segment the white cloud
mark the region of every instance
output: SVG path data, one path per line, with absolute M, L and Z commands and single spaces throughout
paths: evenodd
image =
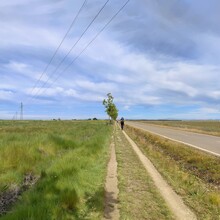
M 19 23 L 15 25 L 12 23 L 6 24 L 2 22 L 0 22 L 0 24 L 2 28 L 0 31 L 1 46 L 1 48 L 5 48 L 7 49 L 20 46 L 25 47 L 27 47 L 24 49 L 28 50 L 28 48 L 33 50 L 34 48 L 43 49 L 46 47 L 50 50 L 50 49 L 54 49 L 61 40 L 62 38 L 60 34 L 55 30 L 52 28 L 48 29 L 47 27 L 39 27 L 36 25 L 28 25 L 21 23 Z
M 195 18 L 190 25 L 190 20 L 197 10 L 199 19 L 204 12 L 194 7 L 193 3 L 186 4 L 174 2 L 164 5 L 159 5 L 153 1 L 139 1 L 139 6 L 132 2 L 124 10 L 82 55 L 67 72 L 61 72 L 80 52 L 108 19 L 114 8 L 113 4 L 108 6 L 107 13 L 103 13 L 98 22 L 94 24 L 61 66 L 56 73 L 61 77 L 51 86 L 55 77 L 54 72 L 56 67 L 78 38 L 87 24 L 94 15 L 101 1 L 97 1 L 93 8 L 84 11 L 48 69 L 34 90 L 33 87 L 42 74 L 51 57 L 64 35 L 66 30 L 74 15 L 81 5 L 82 1 L 71 2 L 59 1 L 13 0 L 0 2 L 0 27 L 1 54 L 2 60 L 1 66 L 0 98 L 6 100 L 12 100 L 16 101 L 25 98 L 32 97 L 40 103 L 67 103 L 70 99 L 83 103 L 101 102 L 108 92 L 112 92 L 116 102 L 126 110 L 132 111 L 133 107 L 153 105 L 158 106 L 167 105 L 171 107 L 179 105 L 193 105 L 195 116 L 199 105 L 201 109 L 199 115 L 212 114 L 213 105 L 219 101 L 220 97 L 219 73 L 220 69 L 218 60 L 220 39 L 217 31 L 210 30 Z M 214 24 L 214 19 L 208 18 L 208 24 Z M 142 115 L 136 111 L 133 115 Z M 32 5 L 34 10 L 29 11 Z M 91 2 L 88 6 L 94 6 Z
M 161 102 L 168 103 L 172 102 L 174 104 L 183 101 L 184 103 L 191 102 L 191 99 L 199 96 L 204 97 L 209 94 L 216 98 L 219 95 L 217 91 L 220 89 L 218 82 L 218 73 L 220 69 L 218 66 L 206 64 L 202 64 L 185 61 L 162 59 L 161 58 L 153 60 L 145 54 L 134 52 L 118 43 L 109 39 L 110 38 L 106 37 L 100 40 L 106 43 L 104 44 L 100 43 L 97 50 L 90 50 L 87 54 L 87 58 L 100 62 L 104 65 L 113 66 L 113 71 L 103 74 L 103 78 L 120 84 L 120 89 L 126 97 L 130 96 L 129 100 L 133 99 L 133 103 L 143 104 L 148 103 L 154 104 L 156 103 L 161 104 Z M 171 100 L 166 94 L 157 93 L 161 90 L 166 90 L 174 94 Z M 184 100 L 179 100 L 179 97 L 173 98 L 177 92 L 185 94 Z M 104 51 L 101 58 L 97 55 L 100 51 Z M 214 84 L 216 84 L 212 87 L 209 86 Z M 107 44 L 107 51 L 105 49 Z
M 130 110 L 130 106 L 129 105 L 125 105 L 124 107 L 123 105 L 123 109 L 129 111 Z
M 57 95 L 62 94 L 64 91 L 64 89 L 60 87 L 51 88 L 47 88 L 37 87 L 33 90 L 34 89 L 27 89 L 26 92 L 34 97 L 57 97 Z
M 217 108 L 203 107 L 205 108 L 200 108 L 199 111 L 201 113 L 209 115 L 210 114 L 220 114 L 220 108 L 215 107 Z
M 66 96 L 75 97 L 79 97 L 79 96 L 76 90 L 72 89 L 68 89 L 70 90 L 65 91 Z
M 13 71 L 21 72 L 21 73 L 25 71 L 26 72 L 28 67 L 30 67 L 26 64 L 24 63 L 14 62 L 16 61 L 11 61 L 10 63 L 5 65 L 6 68 L 8 68 Z
M 40 73 L 33 69 L 35 68 L 27 63 L 20 62 L 14 61 L 9 61 L 9 63 L 4 65 L 4 68 L 12 74 L 10 75 L 14 75 L 17 74 L 22 75 L 26 77 L 34 80 L 39 78 Z M 40 80 L 45 80 L 48 78 L 45 76 Z
M 220 100 L 220 90 L 216 91 L 212 91 L 208 93 L 208 97 L 209 96 L 217 100 Z
M 81 89 L 85 91 L 87 91 L 96 92 L 97 94 L 101 93 L 105 92 L 103 93 L 108 93 L 109 91 L 113 91 L 117 90 L 117 88 L 116 84 L 112 83 L 104 82 L 100 82 L 98 83 L 90 81 L 84 81 L 86 80 L 82 81 L 83 80 L 79 81 L 79 80 L 74 83 L 74 84 Z
M 190 120 L 209 119 L 218 119 L 220 112 L 220 108 L 218 108 L 212 107 L 214 108 L 208 107 L 204 107 L 200 108 L 196 108 L 192 110 L 190 110 L 180 113 L 174 113 L 172 116 L 173 119 L 186 119 Z
M 23 5 L 31 2 L 31 0 L 14 0 L 12 1 L 1 1 L 0 3 L 0 7 L 10 7 L 14 6 Z
M 76 91 L 72 89 L 68 90 L 66 90 L 63 94 L 63 96 L 65 96 L 76 99 L 81 101 L 94 102 L 102 102 L 105 97 L 96 93 L 89 92 L 87 91 Z
M 4 90 L 0 90 L 0 100 L 12 100 L 14 97 L 14 93 L 11 91 Z

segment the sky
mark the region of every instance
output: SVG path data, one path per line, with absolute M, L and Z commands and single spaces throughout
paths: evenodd
M 23 106 L 23 119 L 83 119 L 94 118 L 103 119 L 107 118 L 102 102 L 107 96 L 110 92 L 119 111 L 119 118 L 134 119 L 220 119 L 220 85 L 219 81 L 220 71 L 220 0 L 203 1 L 199 0 L 130 0 L 126 6 L 111 20 L 126 2 L 126 0 L 9 0 L 0 2 L 0 119 L 21 119 L 21 102 Z M 92 22 L 91 26 L 87 27 Z

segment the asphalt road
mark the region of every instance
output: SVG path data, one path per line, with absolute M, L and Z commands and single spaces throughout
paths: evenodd
M 186 144 L 190 146 L 207 152 L 213 154 L 217 156 L 220 156 L 220 137 L 216 137 L 214 136 L 195 133 L 176 129 L 152 125 L 140 122 L 125 121 L 127 122 L 125 123 L 134 127 L 139 128 L 164 137 L 182 143 Z

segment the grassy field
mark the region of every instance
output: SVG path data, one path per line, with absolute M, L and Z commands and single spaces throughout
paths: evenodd
M 122 133 L 118 128 L 115 132 L 115 139 L 116 153 L 118 164 L 118 177 L 119 197 L 120 219 L 125 220 L 143 219 L 154 220 L 158 219 L 163 220 L 170 220 L 175 219 L 166 204 L 162 197 L 155 187 L 154 183 L 142 164 L 125 137 Z
M 185 202 L 195 213 L 198 217 L 198 219 L 220 220 L 220 158 L 204 153 L 200 151 L 160 137 L 128 126 L 126 126 L 126 131 L 129 135 L 137 144 L 145 155 L 152 161 L 155 166 L 177 193 L 183 198 Z
M 106 173 L 106 169 L 109 153 L 109 144 L 112 127 L 100 121 L 48 121 L 0 121 L 0 195 L 15 188 L 20 186 L 24 181 L 24 177 L 28 174 L 32 176 L 38 180 L 35 186 L 24 192 L 11 210 L 0 218 L 6 220 L 41 219 L 100 219 L 103 214 L 104 184 Z
M 143 121 L 141 122 L 158 125 L 165 126 L 173 127 L 181 129 L 195 132 L 207 134 L 218 136 L 220 136 L 220 121 L 218 120 L 212 120 L 196 121 L 190 120 L 192 121 Z

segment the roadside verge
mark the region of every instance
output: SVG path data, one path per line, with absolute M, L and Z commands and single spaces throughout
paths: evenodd
M 123 131 L 123 133 L 131 145 L 133 149 L 138 156 L 143 165 L 147 171 L 150 175 L 154 182 L 156 187 L 157 187 L 164 199 L 167 203 L 170 208 L 177 219 L 182 220 L 190 220 L 197 219 L 194 213 L 184 204 L 182 200 L 172 189 L 166 182 L 159 173 L 150 161 L 140 150 L 131 138 Z
M 214 156 L 176 142 L 174 142 L 129 126 L 126 126 L 126 132 L 138 146 L 141 151 L 154 165 L 166 181 L 172 188 L 182 199 L 187 206 L 195 213 L 198 219 L 208 219 L 219 220 L 220 214 L 220 181 L 220 162 L 219 158 Z
M 116 154 L 118 166 L 118 175 L 119 201 L 120 219 L 144 219 L 153 220 L 157 219 L 164 220 L 174 220 L 175 218 L 160 193 L 157 189 L 152 179 L 146 171 L 142 164 L 140 160 L 132 148 L 130 144 L 119 128 L 117 126 L 115 137 L 115 142 Z

